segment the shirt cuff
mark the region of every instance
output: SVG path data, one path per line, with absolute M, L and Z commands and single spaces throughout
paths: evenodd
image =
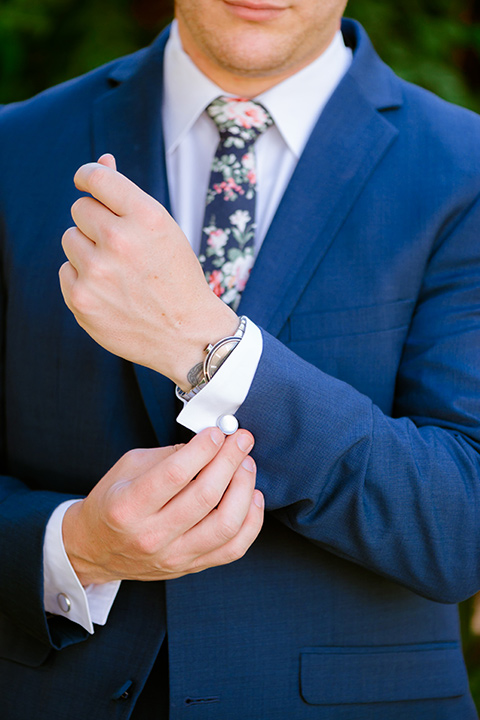
M 63 503 L 57 507 L 51 516 L 46 528 L 43 551 L 44 567 L 44 608 L 46 612 L 62 616 L 80 625 L 90 633 L 94 633 L 93 623 L 101 625 L 105 624 L 119 588 L 122 581 L 115 581 L 99 585 L 93 585 L 83 588 L 69 560 L 63 543 L 62 526 L 64 516 L 68 508 L 80 500 L 74 499 Z
M 235 414 L 244 401 L 248 393 L 260 360 L 263 348 L 263 339 L 259 328 L 247 318 L 244 336 L 215 374 L 202 390 L 189 401 L 184 403 L 184 407 L 178 416 L 177 421 L 189 429 L 197 433 L 206 428 L 215 426 L 219 417 L 226 414 Z

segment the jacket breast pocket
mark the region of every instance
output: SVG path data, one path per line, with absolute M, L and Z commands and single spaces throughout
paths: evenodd
M 300 693 L 305 702 L 314 705 L 352 704 L 434 699 L 460 696 L 468 692 L 468 681 L 462 654 L 457 642 L 448 643 L 371 647 L 325 647 L 303 648 L 300 658 Z

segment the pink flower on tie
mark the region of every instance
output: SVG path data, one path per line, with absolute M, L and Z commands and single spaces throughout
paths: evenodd
M 256 185 L 257 178 L 255 170 L 255 160 L 253 152 L 251 150 L 244 154 L 241 159 L 241 163 L 244 174 L 244 176 L 252 186 Z
M 217 270 L 213 270 L 208 280 L 208 284 L 216 296 L 221 297 L 225 291 L 222 285 L 224 279 L 223 274 L 221 270 L 215 269 Z
M 243 98 L 231 98 L 221 97 L 213 101 L 207 110 L 211 118 L 215 121 L 221 132 L 228 130 L 235 134 L 239 132 L 253 130 L 255 133 L 247 133 L 244 139 L 248 139 L 251 135 L 263 132 L 272 122 L 271 118 L 264 108 L 259 104 L 253 101 Z
M 223 270 L 225 277 L 225 284 L 228 290 L 235 290 L 238 292 L 242 292 L 244 290 L 254 263 L 253 254 L 246 254 L 244 255 L 239 255 L 234 261 L 227 263 L 223 266 Z
M 227 104 L 225 109 L 228 120 L 234 121 L 234 123 L 247 129 L 253 128 L 258 129 L 263 129 L 267 124 L 269 117 L 261 105 L 252 103 L 249 99 L 234 98 Z

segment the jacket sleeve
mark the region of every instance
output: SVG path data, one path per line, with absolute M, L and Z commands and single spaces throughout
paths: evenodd
M 478 240 L 480 205 L 477 201 L 438 242 L 429 261 L 397 375 L 393 418 L 383 413 L 368 397 L 303 360 L 271 336 L 264 332 L 264 350 L 252 387 L 238 414 L 241 424 L 251 430 L 256 438 L 254 454 L 259 469 L 258 486 L 265 494 L 267 509 L 274 512 L 286 525 L 323 548 L 393 580 L 428 598 L 442 602 L 457 602 L 480 589 L 480 244 Z

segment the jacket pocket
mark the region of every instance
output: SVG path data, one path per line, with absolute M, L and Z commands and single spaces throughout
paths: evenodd
M 316 705 L 403 701 L 453 697 L 465 694 L 468 689 L 468 680 L 461 650 L 457 642 L 448 643 L 370 647 L 323 647 L 303 648 L 300 657 L 300 694 L 307 703 Z

